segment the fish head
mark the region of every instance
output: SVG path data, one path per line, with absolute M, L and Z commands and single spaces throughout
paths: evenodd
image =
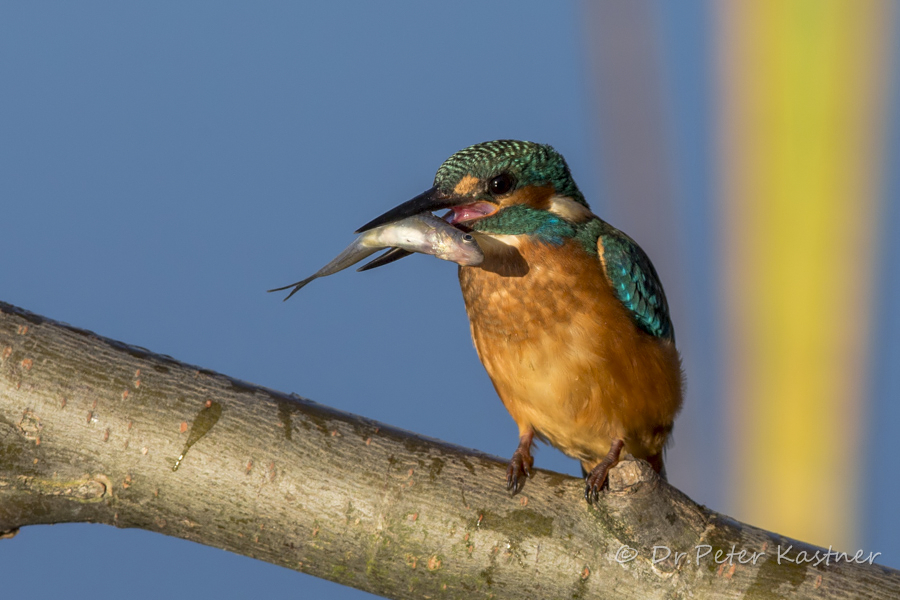
M 451 261 L 463 266 L 475 266 L 481 264 L 484 259 L 484 253 L 473 235 L 449 225 L 445 227 L 436 228 L 432 234 L 433 242 L 431 254 L 443 260 Z

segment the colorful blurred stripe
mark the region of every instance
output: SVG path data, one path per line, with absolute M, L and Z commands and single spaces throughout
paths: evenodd
M 676 428 L 670 473 L 674 483 L 695 497 L 746 522 L 816 544 L 850 550 L 862 545 L 863 494 L 882 493 L 883 476 L 867 478 L 859 460 L 864 448 L 893 449 L 892 438 L 864 445 L 877 350 L 874 312 L 886 284 L 876 278 L 881 236 L 900 236 L 900 224 L 881 223 L 885 208 L 886 169 L 899 169 L 886 161 L 890 112 L 900 114 L 888 91 L 896 77 L 900 8 L 895 0 L 688 0 L 682 2 L 605 0 L 584 4 L 605 197 L 599 208 L 642 243 L 656 262 L 672 301 L 688 382 L 687 407 Z M 708 44 L 687 44 L 695 28 L 707 36 Z M 882 308 L 882 314 L 898 324 L 897 307 Z M 707 143 L 697 141 L 692 128 L 708 134 Z M 896 352 L 900 341 L 880 334 Z M 884 528 L 899 538 L 896 523 Z M 698 106 L 710 109 L 698 118 Z
M 733 491 L 736 516 L 762 527 L 821 545 L 848 549 L 856 543 L 861 420 L 865 406 L 875 239 L 874 228 L 881 195 L 885 83 L 883 75 L 888 56 L 889 1 L 803 0 L 743 0 L 718 3 L 718 56 L 720 160 L 727 344 L 731 351 L 729 384 L 736 448 Z

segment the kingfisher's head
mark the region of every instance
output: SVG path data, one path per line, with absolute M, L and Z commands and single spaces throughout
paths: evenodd
M 447 159 L 437 171 L 433 187 L 425 192 L 385 213 L 364 226 L 358 231 L 363 231 L 423 212 L 444 209 L 453 210 L 448 222 L 462 224 L 489 233 L 513 233 L 507 230 L 512 222 L 520 222 L 525 215 L 530 220 L 556 217 L 572 223 L 584 222 L 592 216 L 587 204 L 572 178 L 564 158 L 550 146 L 526 141 L 498 140 L 477 144 L 459 151 Z

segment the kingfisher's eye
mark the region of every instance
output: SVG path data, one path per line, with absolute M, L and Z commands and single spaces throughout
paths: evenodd
M 489 190 L 492 195 L 503 195 L 511 191 L 515 185 L 515 180 L 511 174 L 503 173 L 490 180 L 489 185 Z

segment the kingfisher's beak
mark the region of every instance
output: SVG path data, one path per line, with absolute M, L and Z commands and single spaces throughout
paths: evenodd
M 464 204 L 473 201 L 469 198 L 445 193 L 434 187 L 388 211 L 359 228 L 355 233 L 361 233 L 377 227 L 425 212 L 430 212 Z
M 391 249 L 367 263 L 363 266 L 358 268 L 357 271 L 360 272 L 386 265 L 411 255 L 412 252 L 396 247 Z

